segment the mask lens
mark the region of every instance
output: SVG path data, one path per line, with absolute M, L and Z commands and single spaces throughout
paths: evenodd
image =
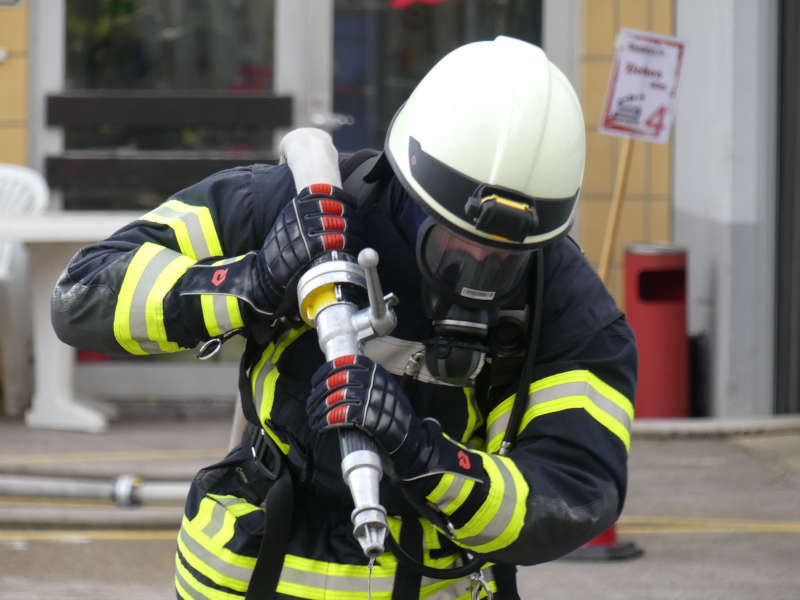
M 424 262 L 423 266 L 431 275 L 461 296 L 476 300 L 491 301 L 508 293 L 520 281 L 532 251 L 528 250 L 518 251 L 490 247 L 473 241 L 458 235 L 444 226 L 434 224 L 425 231 L 420 256 Z

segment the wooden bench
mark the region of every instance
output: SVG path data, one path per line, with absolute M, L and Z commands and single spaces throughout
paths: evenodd
M 108 127 L 128 128 L 132 131 L 155 131 L 185 127 L 220 128 L 247 127 L 271 129 L 292 127 L 292 98 L 261 92 L 138 90 L 74 90 L 47 96 L 46 106 L 47 124 L 68 130 L 87 130 Z M 46 157 L 46 178 L 51 188 L 64 190 L 99 189 L 157 190 L 164 189 L 176 190 L 196 182 L 214 172 L 237 165 L 259 162 L 275 162 L 276 156 L 270 154 L 226 149 L 205 151 L 167 150 L 153 151 L 122 148 L 105 150 L 66 150 L 62 154 Z

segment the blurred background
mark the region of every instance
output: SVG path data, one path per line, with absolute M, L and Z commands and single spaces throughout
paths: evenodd
M 673 295 L 685 303 L 687 356 L 672 357 L 689 365 L 686 416 L 741 417 L 800 412 L 800 332 L 800 231 L 796 203 L 800 178 L 796 173 L 798 133 L 798 35 L 800 11 L 793 0 L 422 0 L 0 0 L 0 163 L 28 166 L 44 176 L 48 189 L 46 215 L 115 211 L 121 215 L 146 212 L 177 190 L 217 170 L 238 164 L 275 161 L 275 141 L 291 127 L 311 125 L 330 130 L 340 151 L 349 152 L 367 146 L 380 148 L 392 115 L 425 72 L 447 51 L 465 42 L 507 34 L 539 44 L 573 82 L 585 109 L 588 150 L 581 204 L 573 235 L 597 266 L 619 162 L 621 139 L 597 132 L 613 57 L 615 37 L 622 26 L 675 36 L 686 43 L 674 129 L 667 144 L 635 142 L 618 236 L 611 258 L 607 284 L 620 305 L 626 308 L 625 252 L 630 243 L 673 244 L 686 252 L 686 268 Z M 167 384 L 131 369 L 112 371 L 118 361 L 82 354 L 75 379 L 89 395 L 120 396 L 125 375 L 138 382 L 137 395 L 145 398 Z M 220 356 L 219 391 L 233 382 L 235 347 Z M 142 362 L 192 361 L 179 355 L 146 359 Z M 18 416 L 24 408 L 7 401 L 5 413 Z M 475 93 L 491 93 L 475 81 Z

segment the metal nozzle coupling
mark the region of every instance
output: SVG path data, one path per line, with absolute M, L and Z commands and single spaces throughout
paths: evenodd
M 355 508 L 351 514 L 354 536 L 358 541 L 365 555 L 369 558 L 376 558 L 384 552 L 384 546 L 387 527 L 386 512 L 379 500 L 379 484 L 382 474 L 382 469 L 379 457 L 376 452 L 368 450 L 358 450 L 347 453 L 341 462 L 343 477 L 349 488 L 353 497 Z

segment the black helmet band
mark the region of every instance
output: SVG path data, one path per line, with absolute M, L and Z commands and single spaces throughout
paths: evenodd
M 471 178 L 448 166 L 424 151 L 417 139 L 409 136 L 409 167 L 411 175 L 424 190 L 452 215 L 454 220 L 451 224 L 458 228 L 458 221 L 495 237 L 487 243 L 508 247 L 518 246 L 527 237 L 546 233 L 557 229 L 569 221 L 579 190 L 573 196 L 562 198 L 533 198 L 496 186 L 492 186 Z

